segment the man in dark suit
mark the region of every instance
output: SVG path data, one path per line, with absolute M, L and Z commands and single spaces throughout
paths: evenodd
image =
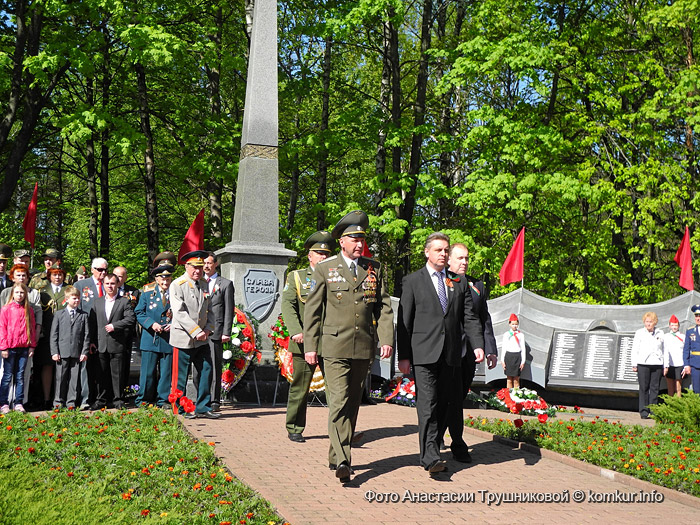
M 139 298 L 140 290 L 131 285 L 127 284 L 128 276 L 126 267 L 122 266 L 118 266 L 113 269 L 112 273 L 118 277 L 117 292 L 120 297 L 126 297 L 130 302 L 132 307 L 135 311 Z M 138 324 L 135 324 L 127 342 L 127 347 L 123 358 L 122 367 L 122 382 L 123 380 L 122 391 L 126 388 L 129 382 L 129 378 L 131 369 L 132 351 L 137 349 L 138 339 L 137 328 Z
M 472 299 L 465 279 L 445 272 L 449 251 L 449 237 L 437 231 L 427 237 L 424 250 L 427 261 L 426 266 L 404 278 L 399 307 L 397 332 L 398 342 L 399 368 L 402 373 L 408 374 L 412 364 L 415 377 L 421 465 L 431 474 L 446 470 L 446 462 L 441 460 L 438 441 L 438 423 L 444 419 L 453 381 L 461 385 L 460 368 L 463 331 L 474 351 L 483 359 L 483 337 L 478 320 L 473 312 Z M 467 450 L 453 450 L 453 456 L 459 461 L 466 460 Z
M 212 362 L 211 401 L 212 411 L 219 412 L 221 403 L 221 381 L 223 361 L 223 343 L 231 341 L 231 332 L 235 310 L 234 287 L 232 282 L 217 273 L 218 265 L 217 256 L 212 252 L 208 252 L 208 256 L 204 260 L 203 273 L 207 283 L 213 317 L 214 330 L 208 339 Z M 193 383 L 198 385 L 199 379 L 196 369 L 193 373 Z
M 469 252 L 465 244 L 459 243 L 451 245 L 448 263 L 449 271 L 466 280 L 471 293 L 474 313 L 479 320 L 484 338 L 484 346 L 485 356 L 489 369 L 495 368 L 497 362 L 498 351 L 491 319 L 487 304 L 488 294 L 484 282 L 466 274 L 468 267 Z M 460 390 L 454 389 L 450 399 L 446 421 L 441 422 L 439 435 L 441 444 L 446 428 L 449 426 L 453 449 L 468 450 L 467 445 L 457 437 L 462 435 L 462 428 L 464 423 L 462 406 L 473 380 L 478 357 L 463 335 L 461 370 L 462 386 Z M 463 457 L 470 460 L 468 452 Z
M 76 282 L 76 286 L 80 292 L 81 296 L 80 309 L 89 314 L 92 309 L 97 298 L 104 296 L 104 290 L 103 281 L 108 271 L 108 262 L 103 258 L 99 257 L 92 260 L 91 265 L 91 277 Z M 79 397 L 80 403 L 80 408 L 85 409 L 89 408 L 95 401 L 97 394 L 97 382 L 100 375 L 100 367 L 98 362 L 98 358 L 92 345 L 86 362 L 80 362 L 80 390 Z M 91 334 L 92 339 L 95 334 Z
M 90 314 L 90 325 L 92 342 L 96 345 L 99 358 L 100 372 L 96 400 L 90 409 L 98 410 L 106 406 L 108 401 L 112 401 L 114 408 L 124 408 L 122 384 L 122 361 L 135 321 L 134 313 L 129 300 L 119 296 L 117 288 L 119 279 L 116 275 L 109 273 L 104 279 L 103 283 L 106 294 L 96 299 Z
M 311 279 L 311 286 L 304 313 L 304 331 L 305 359 L 309 365 L 317 365 L 319 348 L 323 349 L 324 371 L 329 404 L 329 465 L 341 483 L 349 482 L 353 471 L 351 467 L 351 444 L 361 401 L 364 382 L 377 348 L 377 335 L 381 346 L 380 357 L 389 359 L 393 352 L 393 313 L 390 299 L 383 282 L 381 265 L 378 261 L 362 256 L 369 220 L 365 213 L 358 210 L 349 213 L 339 221 L 330 234 L 339 241 L 341 253 L 317 264 Z

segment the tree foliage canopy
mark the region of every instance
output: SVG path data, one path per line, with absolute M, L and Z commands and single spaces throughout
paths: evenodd
M 347 211 L 360 207 L 371 215 L 370 249 L 390 268 L 390 288 L 399 292 L 401 276 L 423 264 L 422 243 L 430 231 L 441 230 L 470 247 L 470 274 L 497 273 L 520 228 L 526 227 L 525 286 L 538 293 L 558 300 L 606 303 L 654 302 L 678 295 L 678 269 L 672 259 L 688 224 L 694 252 L 700 253 L 699 203 L 697 197 L 700 82 L 695 36 L 700 5 L 696 0 L 638 2 L 497 0 L 361 0 L 295 0 L 279 2 L 280 238 L 299 252 L 307 236 L 320 227 L 330 227 Z M 40 185 L 38 247 L 57 246 L 75 266 L 100 253 L 142 275 L 157 249 L 177 249 L 190 222 L 202 207 L 207 207 L 207 245 L 223 247 L 231 230 L 249 43 L 245 17 L 253 2 L 86 0 L 80 2 L 0 1 L 0 91 L 3 115 L 0 125 L 0 239 L 14 247 L 22 246 L 21 220 L 36 180 Z M 514 288 L 493 286 L 492 296 Z

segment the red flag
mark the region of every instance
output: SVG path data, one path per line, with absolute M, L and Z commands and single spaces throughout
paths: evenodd
M 690 291 L 694 290 L 694 283 L 692 267 L 691 249 L 690 244 L 688 227 L 686 225 L 685 234 L 674 258 L 674 260 L 681 269 L 679 281 L 679 285 L 683 288 Z
M 362 255 L 363 257 L 372 258 L 372 254 L 369 249 L 366 240 L 364 241 Z
M 517 237 L 509 253 L 504 262 L 499 274 L 501 287 L 510 283 L 523 280 L 524 271 L 524 227 L 523 227 Z
M 178 254 L 178 261 L 180 261 L 185 254 L 195 250 L 203 250 L 204 246 L 204 209 L 202 209 L 192 223 L 186 234 Z
M 33 250 L 35 243 L 36 221 L 37 210 L 38 188 L 38 181 L 35 185 L 34 192 L 23 221 L 23 226 L 25 233 L 24 240 L 29 242 Z

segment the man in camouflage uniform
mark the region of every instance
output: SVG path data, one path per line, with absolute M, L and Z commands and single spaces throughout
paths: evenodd
M 303 337 L 303 324 L 305 304 L 311 287 L 311 279 L 315 266 L 329 256 L 335 243 L 329 232 L 319 231 L 311 235 L 305 242 L 304 247 L 308 252 L 309 267 L 288 273 L 287 280 L 282 296 L 281 309 L 283 320 L 290 335 L 289 345 L 288 349 L 293 356 L 293 373 L 289 391 L 286 418 L 286 428 L 288 432 L 288 438 L 292 441 L 301 443 L 305 441 L 302 435 L 306 424 L 307 405 L 309 390 L 316 366 L 306 362 L 304 354 Z M 319 365 L 323 368 L 320 349 L 318 355 Z

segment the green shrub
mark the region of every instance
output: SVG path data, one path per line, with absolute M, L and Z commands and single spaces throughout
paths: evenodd
M 700 395 L 691 392 L 683 393 L 681 397 L 674 397 L 663 394 L 660 397 L 663 403 L 651 406 L 652 413 L 651 417 L 659 423 L 666 424 L 676 424 L 696 431 L 700 431 Z

